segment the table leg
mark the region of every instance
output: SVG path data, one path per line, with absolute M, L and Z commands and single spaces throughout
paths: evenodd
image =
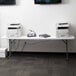
M 10 57 L 11 56 L 12 46 L 13 41 L 10 39 L 9 40 L 9 53 L 8 57 Z
M 64 44 L 65 42 L 66 54 L 66 59 L 69 63 L 69 59 L 68 48 L 68 40 L 63 40 Z
M 66 47 L 66 60 L 69 61 L 68 49 L 68 40 L 65 41 Z

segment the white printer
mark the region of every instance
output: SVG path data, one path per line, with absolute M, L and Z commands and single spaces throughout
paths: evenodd
M 68 23 L 58 23 L 56 29 L 56 37 L 68 37 L 69 35 L 69 28 L 70 24 Z
M 8 28 L 7 32 L 8 30 L 7 35 L 9 37 L 20 37 L 22 34 L 22 25 L 20 24 L 10 24 L 8 27 Z

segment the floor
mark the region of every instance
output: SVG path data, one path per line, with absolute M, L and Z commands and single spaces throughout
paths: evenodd
M 0 58 L 0 76 L 76 76 L 76 54 L 69 54 L 69 64 L 66 60 L 66 58 L 65 54 L 53 53 L 43 53 L 45 54 L 41 53 L 12 53 L 12 56 L 9 58 L 4 58 L 6 59 Z

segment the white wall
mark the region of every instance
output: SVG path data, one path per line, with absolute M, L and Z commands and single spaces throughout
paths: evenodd
M 0 6 L 0 26 L 1 34 L 0 34 L 1 36 L 6 35 L 7 29 L 6 31 L 7 26 L 11 23 L 21 23 L 23 25 L 24 31 L 24 33 L 25 35 L 28 29 L 33 29 L 38 34 L 43 33 L 47 33 L 52 35 L 50 36 L 54 36 L 55 34 L 56 23 L 62 22 L 66 22 L 71 23 L 71 30 L 72 34 L 76 35 L 75 33 L 76 31 L 76 7 L 75 9 L 76 5 L 76 0 L 63 0 L 61 4 L 53 5 L 36 5 L 34 4 L 34 0 L 17 0 L 17 5 L 13 6 Z M 42 43 L 40 43 L 34 46 L 33 45 L 25 49 L 28 50 L 32 50 L 37 51 L 35 50 L 39 51 L 37 50 L 42 51 L 63 51 L 65 50 L 64 46 L 65 46 L 62 42 L 58 41 L 52 41 L 49 43 L 45 42 L 45 45 L 42 45 Z M 76 48 L 75 46 L 76 44 L 76 40 L 72 41 L 70 41 L 69 49 L 73 52 L 75 52 Z M 3 39 L 1 39 L 2 43 L 1 41 L 1 47 L 7 47 L 7 40 Z

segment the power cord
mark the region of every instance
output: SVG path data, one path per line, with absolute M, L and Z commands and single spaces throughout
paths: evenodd
M 19 46 L 20 42 L 20 40 L 14 40 L 16 39 L 12 40 L 12 49 L 17 50 Z
M 26 41 L 25 41 L 21 50 L 23 51 L 26 44 Z

